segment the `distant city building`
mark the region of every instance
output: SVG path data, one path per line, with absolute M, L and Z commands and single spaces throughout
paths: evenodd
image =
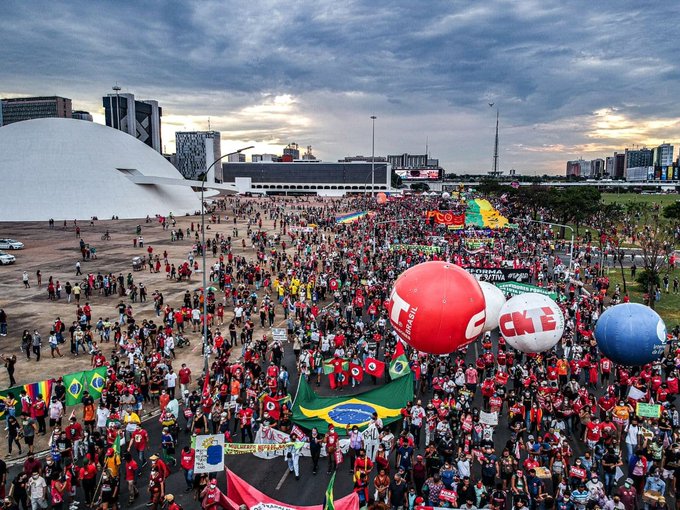
M 610 178 L 617 179 L 623 179 L 625 172 L 625 153 L 620 153 L 614 152 L 614 175 Z
M 155 100 L 136 100 L 133 94 L 125 93 L 109 94 L 103 98 L 103 103 L 107 126 L 126 132 L 160 153 L 162 152 L 161 137 L 161 123 L 162 109 Z
M 195 180 L 207 171 L 208 167 L 221 157 L 221 145 L 220 132 L 216 131 L 196 131 L 192 132 L 176 132 L 176 166 L 179 171 L 185 178 Z M 207 177 L 207 182 L 222 182 L 222 174 L 221 170 L 222 166 L 218 164 L 213 167 Z
M 614 173 L 615 158 L 612 156 L 607 156 L 605 162 L 605 173 L 608 177 L 612 177 Z
M 278 155 L 267 153 L 263 153 L 265 154 L 252 154 L 251 159 L 252 163 L 261 162 L 276 162 L 280 160 L 281 159 Z
M 294 143 L 290 143 L 287 147 L 283 149 L 283 159 L 292 161 L 300 159 L 300 152 L 298 144 Z
M 641 149 L 625 149 L 625 168 L 644 167 L 653 166 L 654 162 L 653 160 L 654 154 L 652 150 L 647 148 Z
M 242 153 L 237 153 L 235 154 L 231 154 L 227 157 L 227 161 L 231 163 L 237 163 L 242 162 L 240 163 L 246 162 L 246 155 Z
M 72 103 L 71 99 L 57 96 L 42 96 L 40 97 L 33 97 L 2 99 L 0 111 L 0 126 L 27 120 L 42 118 L 72 118 Z
M 222 163 L 223 183 L 234 183 L 240 193 L 289 194 L 301 195 L 306 194 L 340 196 L 349 193 L 364 193 L 372 191 L 372 175 L 374 179 L 374 191 L 391 191 L 391 166 L 385 162 L 373 164 L 369 162 L 339 163 L 324 162 L 316 160 L 299 160 L 295 162 L 266 162 L 262 161 L 251 163 Z
M 664 167 L 673 166 L 674 146 L 668 143 L 663 143 L 654 149 L 654 165 Z
M 85 111 L 73 111 L 72 113 L 72 117 L 73 119 L 89 121 L 91 122 L 93 121 L 93 117 L 92 116 L 89 112 Z
M 602 178 L 605 172 L 605 160 L 600 158 L 591 160 L 590 168 L 590 178 L 598 179 Z
M 172 153 L 174 154 L 162 153 L 163 157 L 174 166 L 177 167 L 176 162 L 176 154 Z
M 349 156 L 337 161 L 341 163 L 358 162 L 371 162 L 371 156 L 355 155 L 357 156 Z M 387 158 L 383 156 L 375 156 L 373 161 L 383 163 L 387 162 Z
M 301 159 L 304 161 L 317 161 L 317 158 L 313 155 L 312 150 L 312 146 L 308 144 L 306 152 L 303 154 Z

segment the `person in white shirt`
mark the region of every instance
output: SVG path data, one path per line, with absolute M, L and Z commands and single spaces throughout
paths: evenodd
M 96 416 L 96 424 L 101 434 L 105 434 L 106 430 L 107 422 L 110 415 L 109 409 L 105 407 L 103 403 L 100 403 L 100 407 L 97 409 Z
M 177 382 L 177 376 L 171 368 L 164 377 L 167 389 L 171 399 L 175 399 L 175 390 Z

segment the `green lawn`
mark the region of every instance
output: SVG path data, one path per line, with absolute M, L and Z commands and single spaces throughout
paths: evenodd
M 680 195 L 676 194 L 651 194 L 629 193 L 602 193 L 602 199 L 604 203 L 618 203 L 624 205 L 635 202 L 652 204 L 659 204 L 664 207 L 674 203 L 678 200 L 680 200 Z
M 680 278 L 680 269 L 676 269 L 675 272 L 670 271 L 670 289 L 671 293 L 666 294 L 662 291 L 661 300 L 655 303 L 655 309 L 664 320 L 668 330 L 672 329 L 676 324 L 680 323 L 680 294 L 672 294 L 672 286 L 673 276 L 676 275 Z M 629 268 L 624 268 L 628 292 L 631 302 L 643 303 L 643 295 L 645 292 L 637 283 L 632 280 Z M 610 291 L 613 291 L 617 283 L 621 286 L 623 296 L 623 288 L 620 268 L 610 269 L 608 276 L 610 280 Z M 664 271 L 660 277 L 663 278 Z M 641 269 L 638 268 L 638 275 Z

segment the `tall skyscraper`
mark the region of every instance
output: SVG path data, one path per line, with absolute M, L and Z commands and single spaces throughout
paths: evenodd
M 72 118 L 72 104 L 71 99 L 57 96 L 42 96 L 40 97 L 33 97 L 2 99 L 0 111 L 0 126 L 31 119 L 54 117 L 65 118 Z
M 162 153 L 161 134 L 161 123 L 162 109 L 155 100 L 135 100 L 134 94 L 117 92 L 103 97 L 103 104 L 105 111 L 106 125 L 130 134 L 160 153 Z
M 668 143 L 664 143 L 654 149 L 654 165 L 664 167 L 673 166 L 674 146 Z
M 194 180 L 206 172 L 209 166 L 211 165 L 221 157 L 221 147 L 220 132 L 216 131 L 196 131 L 192 132 L 176 132 L 176 166 L 180 172 L 185 178 Z M 207 178 L 207 182 L 222 182 L 222 169 L 220 164 L 213 166 Z

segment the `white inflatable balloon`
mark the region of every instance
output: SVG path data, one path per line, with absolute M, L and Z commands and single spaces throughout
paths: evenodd
M 443 200 L 444 199 L 449 199 L 451 195 L 450 194 L 449 192 L 443 192 L 441 196 Z
M 490 283 L 483 281 L 478 281 L 484 295 L 485 301 L 485 310 L 486 320 L 483 328 L 483 332 L 488 332 L 498 328 L 500 313 L 503 306 L 506 302 L 506 298 L 501 289 Z
M 554 347 L 563 335 L 565 322 L 564 316 L 558 305 L 550 297 L 537 293 L 525 293 L 513 297 L 504 304 L 500 313 L 499 324 L 500 332 L 511 347 L 526 353 L 538 353 L 546 351 Z

